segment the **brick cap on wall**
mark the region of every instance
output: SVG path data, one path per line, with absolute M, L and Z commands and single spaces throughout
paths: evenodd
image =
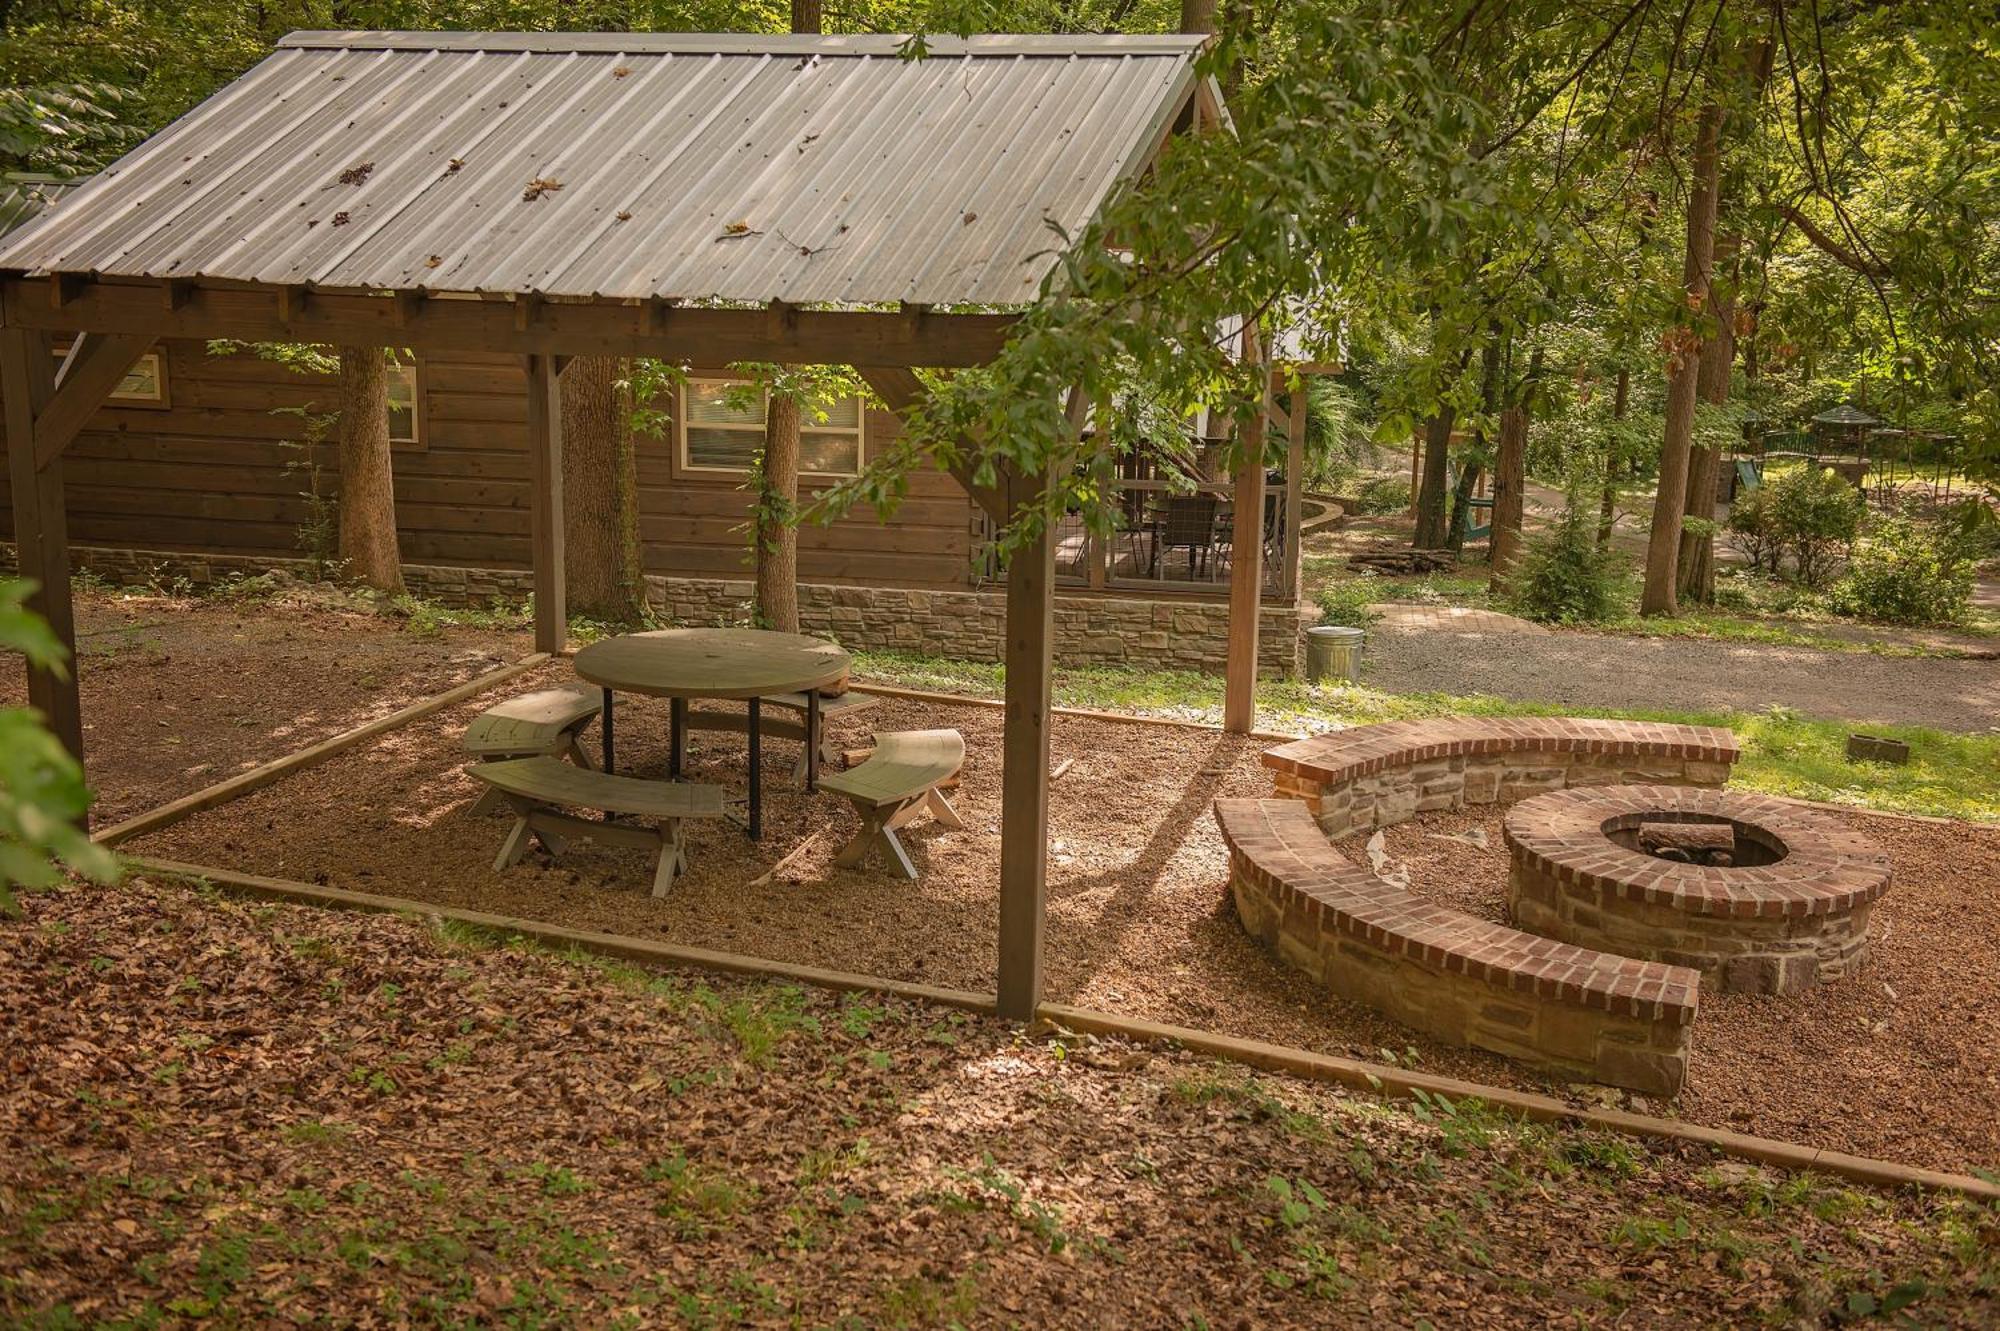
M 1392 769 L 1438 759 L 1525 753 L 1571 754 L 1628 759 L 1692 760 L 1732 765 L 1740 754 L 1734 735 L 1727 728 L 1624 720 L 1558 717 L 1440 717 L 1389 722 L 1330 732 L 1270 749 L 1261 758 L 1268 768 L 1328 786 Z

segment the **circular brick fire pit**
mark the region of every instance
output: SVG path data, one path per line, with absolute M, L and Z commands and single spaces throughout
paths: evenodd
M 1753 795 L 1670 786 L 1598 786 L 1559 791 L 1522 801 L 1506 814 L 1503 831 L 1512 856 L 1507 898 L 1517 927 L 1579 946 L 1695 968 L 1707 989 L 1788 994 L 1837 978 L 1859 965 L 1865 955 L 1870 905 L 1891 883 L 1888 859 L 1863 836 L 1796 806 Z

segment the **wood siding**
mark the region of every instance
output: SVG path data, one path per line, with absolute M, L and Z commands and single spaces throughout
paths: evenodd
M 101 409 L 66 455 L 70 540 L 76 544 L 275 557 L 298 557 L 311 477 L 302 418 L 281 409 L 331 409 L 337 396 L 332 379 L 301 374 L 248 354 L 211 355 L 200 341 L 165 342 L 169 407 L 113 405 Z M 393 452 L 401 555 L 407 563 L 524 569 L 529 563 L 529 468 L 525 375 L 514 357 L 427 358 L 420 364 L 421 441 Z M 971 585 L 974 511 L 962 488 L 940 471 L 912 476 L 907 501 L 887 525 L 867 511 L 800 532 L 799 571 L 803 581 L 922 588 L 961 588 Z M 736 477 L 684 470 L 673 440 L 648 438 L 640 451 L 641 534 L 648 573 L 700 577 L 748 577 L 747 496 Z M 869 449 L 894 437 L 898 422 L 887 412 L 870 412 L 865 427 Z M 331 443 L 316 451 L 322 488 L 336 490 Z M 11 507 L 0 501 L 0 534 L 11 536 Z M 807 480 L 802 493 L 825 484 Z

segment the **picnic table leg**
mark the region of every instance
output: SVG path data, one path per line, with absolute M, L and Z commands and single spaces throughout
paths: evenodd
M 669 778 L 680 779 L 685 761 L 685 745 L 687 704 L 684 698 L 675 697 L 670 700 Z
M 614 742 L 613 691 L 606 687 L 602 692 L 601 740 L 602 770 L 607 774 L 614 774 Z
M 807 694 L 805 773 L 805 788 L 808 793 L 814 792 L 817 787 L 819 752 L 823 719 L 818 690 L 810 689 Z
M 753 697 L 747 700 L 748 722 L 747 726 L 749 774 L 748 797 L 748 834 L 751 840 L 761 840 L 761 764 L 760 699 Z

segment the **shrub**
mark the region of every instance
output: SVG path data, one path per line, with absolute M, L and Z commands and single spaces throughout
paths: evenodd
M 1971 550 L 1949 530 L 1900 515 L 1881 519 L 1854 551 L 1848 571 L 1833 592 L 1834 607 L 1842 613 L 1894 623 L 1915 625 L 1955 623 L 1965 617 L 1974 583 L 1974 559 Z
M 1800 581 L 1808 587 L 1819 586 L 1858 536 L 1865 505 L 1862 494 L 1832 470 L 1807 467 L 1785 472 L 1767 485 L 1770 533 L 1792 556 Z
M 1377 515 L 1403 512 L 1409 508 L 1412 495 L 1410 483 L 1400 476 L 1370 476 L 1360 483 L 1356 496 L 1356 512 L 1365 515 Z
M 1533 620 L 1562 624 L 1596 623 L 1611 618 L 1617 612 L 1618 588 L 1617 566 L 1611 552 L 1599 548 L 1595 539 L 1595 517 L 1572 502 L 1553 526 L 1529 540 L 1509 580 L 1508 606 L 1516 613 Z
M 1777 574 L 1785 549 L 1775 532 L 1769 488 L 1741 491 L 1730 509 L 1725 525 L 1729 543 L 1743 555 L 1753 569 Z
M 1375 575 L 1365 574 L 1359 577 L 1329 582 L 1320 588 L 1317 598 L 1321 624 L 1345 626 L 1368 629 L 1377 617 L 1370 607 L 1378 597 Z

